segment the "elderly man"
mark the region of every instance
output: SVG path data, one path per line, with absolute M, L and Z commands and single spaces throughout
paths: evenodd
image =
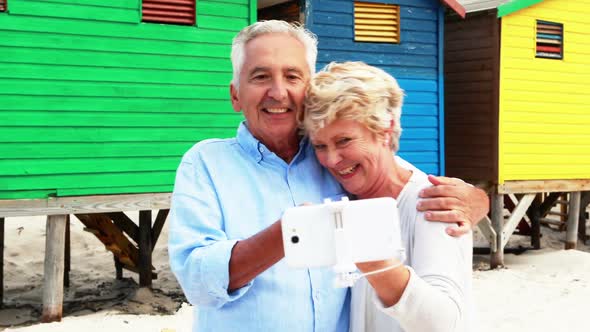
M 302 110 L 306 86 L 314 70 L 317 51 L 315 37 L 306 30 L 280 21 L 257 22 L 243 30 L 235 37 L 232 48 L 233 78 L 230 88 L 233 110 L 243 112 L 246 119 L 239 127 L 235 138 L 206 140 L 198 143 L 186 153 L 178 169 L 172 203 L 169 239 L 169 249 L 171 266 L 189 301 L 196 306 L 194 331 L 349 331 L 350 294 L 348 289 L 333 289 L 331 269 L 292 270 L 284 265 L 280 218 L 285 209 L 306 202 L 320 203 L 324 198 L 335 198 L 345 194 L 339 184 L 318 164 L 307 138 L 299 136 L 297 116 Z M 451 179 L 433 177 L 432 181 L 439 185 L 425 190 L 419 209 L 430 210 L 427 214 L 428 219 L 464 223 L 458 232 L 463 233 L 488 210 L 487 196 L 482 191 Z M 465 204 L 466 196 L 471 198 L 471 204 Z

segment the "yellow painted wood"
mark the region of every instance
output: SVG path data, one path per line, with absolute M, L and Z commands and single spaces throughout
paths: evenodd
M 355 41 L 368 42 L 380 42 L 399 43 L 399 7 L 395 5 L 357 2 L 354 2 L 354 17 Z
M 590 179 L 590 39 L 588 33 L 590 29 L 590 2 L 586 0 L 547 0 L 501 19 L 500 101 L 499 120 L 499 183 L 516 180 Z M 535 58 L 536 36 L 536 20 L 562 23 L 564 28 L 564 58 L 560 60 Z

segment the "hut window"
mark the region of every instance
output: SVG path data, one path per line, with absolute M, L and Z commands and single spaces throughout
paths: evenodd
M 372 42 L 395 43 L 400 43 L 399 35 L 400 31 L 399 6 L 387 4 L 360 2 L 354 2 L 354 40 L 360 42 Z
M 170 24 L 181 25 L 195 25 L 195 12 L 196 0 L 142 0 L 142 21 L 145 22 Z
M 0 12 L 5 12 L 7 9 L 7 0 L 0 0 Z
M 536 31 L 536 58 L 563 59 L 563 24 L 539 20 L 537 20 Z

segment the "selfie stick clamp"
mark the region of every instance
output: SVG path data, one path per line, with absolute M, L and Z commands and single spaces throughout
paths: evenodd
M 344 224 L 342 218 L 342 211 L 344 207 L 349 200 L 348 197 L 342 197 L 341 201 L 337 202 L 333 202 L 329 199 L 324 200 L 324 203 L 330 207 L 334 218 L 334 223 L 335 225 L 334 236 L 336 263 L 333 268 L 336 275 L 334 282 L 334 286 L 338 288 L 352 287 L 357 279 L 361 276 L 356 272 L 357 268 L 352 259 L 345 233 Z

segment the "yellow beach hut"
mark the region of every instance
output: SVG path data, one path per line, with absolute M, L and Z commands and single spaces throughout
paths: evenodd
M 504 246 L 522 218 L 530 218 L 533 230 L 533 246 L 539 247 L 538 227 L 540 218 L 549 211 L 562 192 L 571 192 L 566 248 L 576 247 L 577 221 L 589 200 L 588 194 L 581 192 L 590 190 L 590 41 L 589 29 L 590 3 L 584 0 L 533 0 L 491 1 L 461 0 L 468 14 L 465 20 L 448 13 L 445 23 L 445 101 L 446 165 L 447 175 L 460 177 L 489 188 L 492 197 L 491 222 L 482 226 L 491 243 L 493 267 L 502 264 Z M 505 198 L 513 212 L 507 220 L 503 216 Z M 549 193 L 542 201 L 542 192 Z

